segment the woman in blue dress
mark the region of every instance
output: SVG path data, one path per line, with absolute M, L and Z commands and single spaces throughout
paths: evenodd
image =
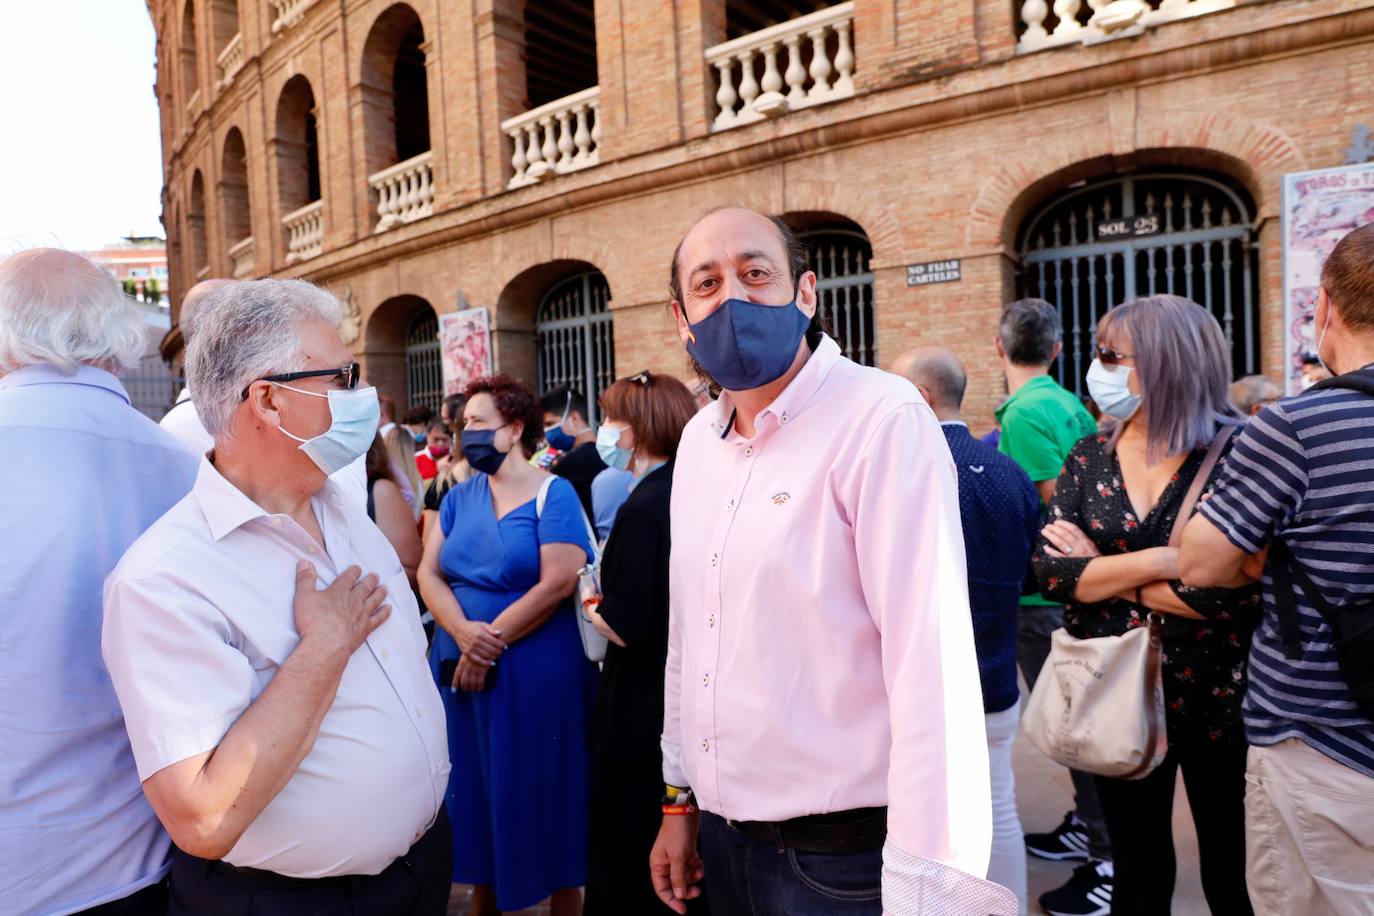
M 440 505 L 439 521 L 426 542 L 419 577 L 423 597 L 440 626 L 430 659 L 446 708 L 452 765 L 447 804 L 454 831 L 454 881 L 474 885 L 472 913 L 481 916 L 527 908 L 551 895 L 553 916 L 576 916 L 581 907 L 579 887 L 586 881 L 587 790 L 589 773 L 588 722 L 595 694 L 596 669 L 585 657 L 577 629 L 574 602 L 578 571 L 590 558 L 587 530 L 578 498 L 571 484 L 529 464 L 542 435 L 542 414 L 535 395 L 515 380 L 500 376 L 476 381 L 468 389 L 462 438 L 465 457 L 478 474 L 451 489 Z M 542 509 L 536 505 L 541 488 L 547 490 Z

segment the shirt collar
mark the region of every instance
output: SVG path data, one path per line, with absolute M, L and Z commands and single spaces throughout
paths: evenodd
M 192 396 L 188 386 L 183 386 L 174 404 L 180 404 L 192 400 Z
M 79 365 L 75 371 L 70 372 L 51 364 L 34 364 L 11 371 L 0 379 L 0 390 L 46 384 L 67 384 L 80 385 L 105 390 L 117 396 L 127 404 L 131 402 L 126 390 L 118 378 L 108 371 L 89 365 Z
M 254 519 L 269 517 L 269 513 L 251 499 L 223 476 L 211 462 L 208 453 L 202 460 L 192 491 L 206 519 L 212 538 L 217 542 Z M 336 506 L 340 504 L 338 494 L 334 491 L 335 485 L 331 479 L 327 481 L 317 496 L 326 496 Z
M 1040 389 L 1059 387 L 1057 382 L 1048 375 L 1040 375 L 1026 381 L 1014 392 L 1010 394 L 996 410 L 995 414 L 999 420 L 1009 406 L 1024 395 Z
M 771 415 L 781 424 L 785 424 L 796 418 L 803 411 L 820 388 L 841 356 L 839 346 L 829 335 L 823 335 L 819 343 L 798 373 L 780 394 L 758 414 L 758 419 Z M 723 391 L 715 403 L 716 414 L 712 426 L 723 439 L 733 427 L 735 408 L 732 395 L 727 391 Z
M 940 427 L 962 427 L 967 430 L 968 429 L 967 422 L 956 420 L 954 421 L 940 421 Z

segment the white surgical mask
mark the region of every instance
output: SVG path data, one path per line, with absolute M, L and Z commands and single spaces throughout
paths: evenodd
M 618 443 L 624 431 L 624 427 L 620 427 L 604 424 L 598 429 L 596 444 L 597 451 L 603 461 L 607 466 L 620 470 L 628 469 L 632 455 L 632 449 L 620 448 Z
M 1143 398 L 1129 390 L 1129 375 L 1134 371 L 1132 367 L 1121 365 L 1107 367 L 1098 359 L 1093 359 L 1087 374 L 1087 382 L 1090 396 L 1104 414 L 1121 421 L 1128 419 L 1135 413 Z
M 278 386 L 297 393 L 328 399 L 332 420 L 330 427 L 323 434 L 310 438 L 301 438 L 280 427 L 279 432 L 302 444 L 298 447 L 328 476 L 351 464 L 368 451 L 377 432 L 380 416 L 380 406 L 375 386 L 351 390 L 331 390 L 326 393 L 313 392 L 279 383 L 272 383 Z

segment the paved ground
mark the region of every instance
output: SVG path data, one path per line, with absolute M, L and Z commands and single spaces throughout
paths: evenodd
M 1017 795 L 1024 828 L 1031 831 L 1042 831 L 1055 827 L 1071 804 L 1072 790 L 1066 771 L 1054 764 L 1022 738 L 1018 738 L 1014 754 L 1014 765 L 1017 776 Z M 1184 787 L 1180 780 L 1175 797 L 1174 816 L 1175 845 L 1178 862 L 1178 874 L 1172 912 L 1174 916 L 1207 916 L 1208 910 L 1202 896 L 1198 873 L 1197 843 L 1189 815 Z M 1058 886 L 1068 879 L 1073 866 L 1030 858 L 1028 868 L 1030 913 L 1042 913 L 1035 901 L 1039 894 Z M 468 888 L 456 884 L 449 908 L 449 916 L 468 916 Z M 521 916 L 543 916 L 548 909 L 542 907 L 521 912 Z

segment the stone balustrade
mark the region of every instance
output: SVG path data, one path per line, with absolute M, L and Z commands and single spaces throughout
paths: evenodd
M 432 215 L 434 193 L 430 150 L 419 155 L 373 174 L 367 179 L 378 197 L 377 211 L 379 219 L 375 231 L 380 233 L 397 226 Z
M 324 233 L 322 201 L 317 200 L 283 217 L 282 222 L 288 236 L 286 263 L 290 264 L 318 256 L 322 251 Z
M 779 116 L 790 111 L 853 96 L 855 61 L 852 42 L 853 4 L 852 0 L 714 46 L 705 52 L 706 63 L 717 71 L 718 87 L 715 97 L 718 111 L 711 129 L 723 130 Z
M 216 58 L 219 72 L 218 85 L 221 89 L 228 87 L 231 83 L 235 75 L 244 64 L 245 57 L 242 39 L 242 33 L 236 33 Z
M 1073 43 L 1090 44 L 1137 35 L 1154 26 L 1233 8 L 1237 0 L 1106 0 L 1046 0 L 1020 0 L 1019 18 L 1025 27 L 1017 46 L 1018 52 L 1024 53 Z
M 297 23 L 307 8 L 312 4 L 314 0 L 269 0 L 274 16 L 271 28 L 272 34 L 277 34 Z
M 254 245 L 253 240 L 251 236 L 236 243 L 228 249 L 228 255 L 231 267 L 231 276 L 236 279 L 243 279 L 251 277 L 254 271 Z
M 556 174 L 562 174 L 595 165 L 599 160 L 599 143 L 602 135 L 599 113 L 599 86 L 594 86 L 536 108 L 503 122 L 500 127 L 513 144 L 512 166 L 513 173 L 507 187 L 514 188 L 530 185 Z

